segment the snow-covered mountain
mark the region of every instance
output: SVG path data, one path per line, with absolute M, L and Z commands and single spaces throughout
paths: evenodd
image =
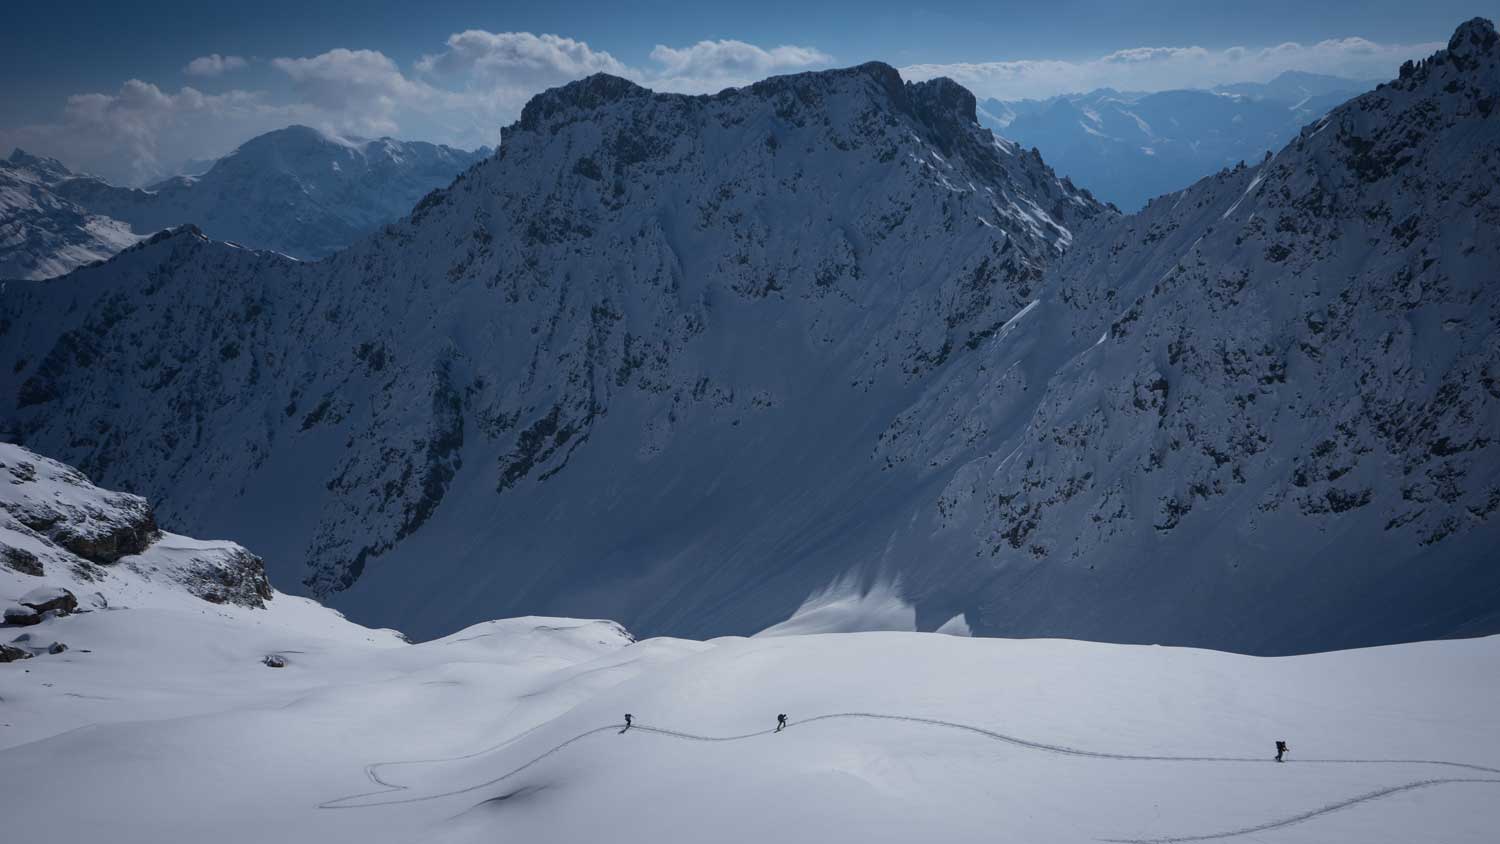
M 375 237 L 314 266 L 224 245 L 185 229 L 69 277 L 69 297 L 12 285 L 4 302 L 9 321 L 5 383 L 16 437 L 74 460 L 97 477 L 152 493 L 177 523 L 251 543 L 320 593 L 366 618 L 400 616 L 421 636 L 521 607 L 623 617 L 653 629 L 757 629 L 787 613 L 888 529 L 881 524 L 913 490 L 870 456 L 879 434 L 935 373 L 976 350 L 1037 293 L 1040 275 L 1101 206 L 975 123 L 973 96 L 947 80 L 907 86 L 889 66 L 782 77 L 708 98 L 654 94 L 621 79 L 598 75 L 533 99 L 496 154 Z M 849 549 L 807 566 L 805 555 L 852 523 Z
M 1150 199 L 1182 188 L 1218 170 L 1243 161 L 1254 161 L 1288 143 L 1303 127 L 1337 105 L 1376 85 L 1314 74 L 1287 72 L 1267 83 L 1245 83 L 1208 90 L 1183 89 L 1151 93 L 1122 92 L 1106 89 L 1039 100 L 1011 101 L 988 100 L 980 104 L 981 122 L 1021 145 L 1038 148 L 1059 173 L 1065 174 L 1100 197 L 1133 212 Z
M 251 544 L 283 581 L 294 576 L 350 613 L 426 636 L 519 611 L 614 617 L 649 635 L 886 627 L 1198 644 L 1256 652 L 1285 652 L 1494 631 L 1500 573 L 1483 554 L 1496 538 L 1496 311 L 1497 51 L 1492 25 L 1475 20 L 1442 53 L 1332 113 L 1272 159 L 1209 178 L 1121 220 L 1044 165 L 978 125 L 972 95 L 947 80 L 908 85 L 884 64 L 780 78 L 706 98 L 662 95 L 601 75 L 538 96 L 493 157 L 419 203 L 411 216 L 323 262 L 306 265 L 177 230 L 70 277 L 67 289 L 11 284 L 0 299 L 0 388 L 12 437 L 157 499 L 174 523 Z
M 391 140 L 349 141 L 303 126 L 294 126 L 257 136 L 215 163 L 200 176 L 178 176 L 142 190 L 117 187 L 96 178 L 76 178 L 58 184 L 56 192 L 93 212 L 125 221 L 138 233 L 147 234 L 178 224 L 193 223 L 215 238 L 304 258 L 323 257 L 408 212 L 422 196 L 451 182 L 454 177 L 492 153 L 487 147 L 471 152 L 433 143 Z
M 74 177 L 66 167 L 54 159 L 36 157 L 16 149 L 8 159 L 0 159 L 0 279 L 44 279 L 61 275 L 81 265 L 105 259 L 140 239 L 126 223 L 88 210 L 53 190 L 59 182 Z
M 971 404 L 1022 408 L 996 449 L 954 474 L 932 519 L 918 521 L 900 547 L 931 549 L 935 530 L 960 534 L 953 551 L 980 545 L 981 564 L 948 554 L 907 589 L 947 591 L 963 571 L 980 599 L 968 622 L 978 631 L 1151 641 L 1194 641 L 1261 652 L 1336 647 L 1500 629 L 1500 573 L 1493 552 L 1500 531 L 1500 289 L 1494 281 L 1500 262 L 1500 49 L 1491 23 L 1476 19 L 1458 29 L 1447 50 L 1401 70 L 1400 78 L 1335 110 L 1274 157 L 1212 177 L 1086 236 L 1052 269 L 1039 302 L 978 367 L 929 388 L 964 395 Z M 928 400 L 910 410 L 903 431 L 928 431 L 941 420 Z
M 114 186 L 97 177 L 75 174 L 60 162 L 15 150 L 8 160 L 0 160 L 0 279 L 44 279 L 62 275 L 81 265 L 101 260 L 160 230 L 182 224 L 195 224 L 216 238 L 301 258 L 323 257 L 409 212 L 417 201 L 492 153 L 487 147 L 471 152 L 428 143 L 393 140 L 353 141 L 332 137 L 307 127 L 295 126 L 256 137 L 197 175 L 175 177 L 141 190 Z

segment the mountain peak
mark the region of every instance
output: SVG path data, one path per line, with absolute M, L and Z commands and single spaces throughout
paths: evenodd
M 1475 17 L 1460 25 L 1455 31 L 1448 44 L 1448 51 L 1455 56 L 1471 57 L 1495 51 L 1496 45 L 1500 40 L 1492 21 L 1482 17 Z
M 536 129 L 550 116 L 568 109 L 590 109 L 625 99 L 651 95 L 651 91 L 624 78 L 605 73 L 597 73 L 556 88 L 549 89 L 533 97 L 523 109 L 519 122 L 522 129 Z
M 949 77 L 938 77 L 924 82 L 906 83 L 914 106 L 925 121 L 932 123 L 954 121 L 964 124 L 977 124 L 977 101 L 972 92 Z
M 49 179 L 58 180 L 76 175 L 65 165 L 55 158 L 34 155 L 25 151 L 17 146 L 6 161 L 14 167 L 26 167 Z

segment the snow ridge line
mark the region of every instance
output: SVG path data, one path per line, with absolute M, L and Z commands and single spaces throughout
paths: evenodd
M 1500 775 L 1500 768 L 1440 760 L 1375 759 L 1301 759 L 1278 763 L 1272 758 L 1259 757 L 1138 755 L 1109 753 L 1038 742 L 963 723 L 922 717 L 855 712 L 825 714 L 789 723 L 785 729 L 836 719 L 857 719 L 897 721 L 961 730 L 1029 749 L 1077 757 L 1132 761 L 1208 762 L 1291 764 L 1391 764 L 1447 766 Z M 377 769 L 388 766 L 455 761 L 483 755 L 510 744 L 533 731 L 536 727 L 494 746 L 464 755 L 437 759 L 376 762 L 366 766 L 366 776 L 386 789 L 341 797 L 318 804 L 319 809 L 348 809 L 422 802 L 469 793 L 494 785 L 522 772 L 585 738 L 611 730 L 621 733 L 632 731 L 651 733 L 686 740 L 706 742 L 738 741 L 773 734 L 777 731 L 770 728 L 754 732 L 724 736 L 711 736 L 637 724 L 629 725 L 614 723 L 582 732 L 547 750 L 516 768 L 495 778 L 459 789 L 416 797 L 360 803 L 350 801 L 409 790 L 408 786 L 387 782 L 378 776 Z M 1206 838 L 1120 839 L 1134 844 L 1166 844 L 1170 842 L 1204 840 L 1231 836 L 1293 823 L 1349 805 L 1411 788 L 1447 783 L 1470 782 L 1496 782 L 1500 780 L 1451 778 L 1421 781 L 1369 794 L 1284 821 L 1272 822 L 1272 827 L 1256 827 L 1241 831 L 1211 835 Z
M 1500 785 L 1500 779 L 1470 778 L 1441 778 L 1417 781 L 1376 790 L 1286 818 L 1240 829 L 1202 835 L 1130 839 L 1103 839 L 1114 844 L 1174 844 L 1221 839 L 1271 830 L 1288 826 L 1359 804 L 1407 791 L 1444 784 L 1461 783 L 1486 783 Z

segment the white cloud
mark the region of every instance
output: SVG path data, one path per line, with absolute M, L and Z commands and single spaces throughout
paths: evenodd
M 481 30 L 469 30 L 449 36 L 444 52 L 424 56 L 415 65 L 420 73 L 447 79 L 468 88 L 493 86 L 543 88 L 600 72 L 624 76 L 630 74 L 630 69 L 607 52 L 593 50 L 586 43 L 554 35 L 517 32 L 493 33 Z
M 232 55 L 224 56 L 215 53 L 195 58 L 182 69 L 184 73 L 191 76 L 206 77 L 215 77 L 227 72 L 243 69 L 248 66 L 247 60 L 242 57 Z
M 814 48 L 787 45 L 766 49 L 736 40 L 705 41 L 683 48 L 673 48 L 658 44 L 649 56 L 658 66 L 647 72 L 640 81 L 649 86 L 664 90 L 697 93 L 715 92 L 724 88 L 742 86 L 772 75 L 827 66 L 833 61 L 832 57 Z
M 1382 79 L 1394 77 L 1403 60 L 1423 57 L 1444 46 L 1437 43 L 1409 44 L 1378 44 L 1362 38 L 1344 38 L 1303 45 L 1293 41 L 1266 48 L 1233 47 L 1216 51 L 1198 47 L 1143 47 L 1118 51 L 1089 61 L 1038 60 L 916 65 L 901 69 L 904 77 L 918 80 L 947 75 L 969 88 L 981 99 L 991 97 L 1004 100 L 1046 97 L 1107 87 L 1120 90 L 1154 91 L 1188 87 L 1207 87 L 1238 82 L 1265 82 L 1288 69 L 1360 79 Z
M 302 104 L 318 111 L 320 126 L 337 132 L 371 136 L 400 132 L 399 116 L 404 110 L 441 108 L 446 100 L 446 94 L 424 83 L 407 78 L 393 61 L 379 51 L 338 48 L 310 58 L 275 58 L 270 64 L 290 78 Z
M 177 166 L 190 159 L 219 156 L 253 135 L 305 118 L 308 110 L 295 105 L 270 104 L 263 94 L 237 90 L 211 95 L 186 86 L 172 94 L 139 79 L 130 79 L 114 94 L 95 93 L 75 95 L 67 99 L 59 121 L 0 131 L 0 149 L 15 145 L 57 157 L 76 169 L 97 174 L 119 184 L 138 185 L 172 174 Z

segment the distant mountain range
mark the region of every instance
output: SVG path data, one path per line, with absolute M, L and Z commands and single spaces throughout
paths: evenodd
M 1375 82 L 1288 71 L 1267 83 L 1241 83 L 1212 89 L 1185 89 L 1143 94 L 1104 89 L 1041 100 L 1002 101 L 991 99 L 979 104 L 980 122 L 1025 147 L 1037 147 L 1060 174 L 1127 211 L 1137 210 L 1153 197 L 1178 190 L 1209 174 L 1242 161 L 1253 162 L 1288 143 L 1302 127 L 1351 97 L 1376 86 Z
M 93 213 L 52 190 L 59 181 L 74 177 L 70 170 L 54 159 L 35 157 L 17 149 L 8 159 L 0 159 L 0 279 L 44 279 L 61 275 L 78 266 L 105 259 L 141 239 L 126 223 L 107 216 Z
M 76 174 L 54 159 L 39 158 L 17 149 L 0 167 L 0 278 L 48 278 L 109 255 L 151 233 L 188 222 L 222 240 L 308 259 L 323 257 L 406 213 L 424 194 L 442 186 L 492 152 L 487 147 L 471 152 L 435 144 L 389 139 L 352 142 L 299 125 L 257 136 L 195 176 L 178 176 L 143 189 L 116 187 L 97 177 Z

